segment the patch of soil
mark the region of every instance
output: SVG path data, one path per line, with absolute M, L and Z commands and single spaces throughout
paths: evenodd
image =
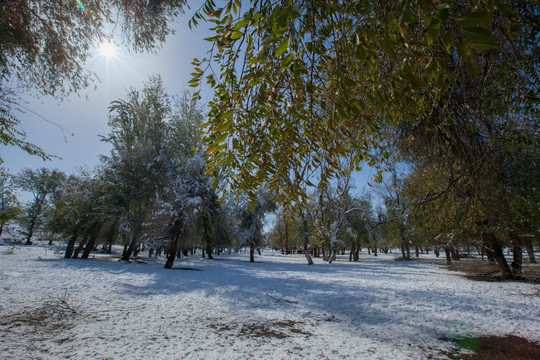
M 215 322 L 208 326 L 220 334 L 227 336 L 231 335 L 231 336 L 260 337 L 283 339 L 289 337 L 299 334 L 307 336 L 311 336 L 311 333 L 302 329 L 303 322 L 291 320 L 282 320 L 280 321 L 271 321 L 267 323 L 252 323 L 236 324 Z M 233 331 L 238 328 L 240 330 Z
M 263 324 L 244 324 L 240 330 L 240 334 L 245 336 L 252 337 L 272 337 L 280 339 L 285 338 L 290 336 L 282 331 L 275 330 L 270 327 Z
M 536 264 L 524 263 L 522 267 L 522 278 L 518 279 L 503 279 L 496 264 L 480 260 L 460 260 L 447 267 L 451 270 L 463 272 L 465 273 L 464 277 L 474 281 L 498 282 L 505 281 L 514 281 L 540 284 L 540 264 Z
M 453 360 L 540 360 L 540 344 L 532 342 L 524 338 L 511 335 L 503 336 L 488 336 L 474 337 L 456 338 L 449 340 L 460 347 L 453 353 L 443 352 L 443 354 Z M 461 350 L 468 350 L 474 352 L 471 354 L 464 354 Z

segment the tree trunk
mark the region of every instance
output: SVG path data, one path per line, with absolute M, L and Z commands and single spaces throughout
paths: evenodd
M 415 246 L 415 257 L 417 257 L 418 259 L 419 255 L 419 247 L 417 246 Z
M 481 238 L 482 240 L 482 247 L 485 253 L 489 263 L 494 263 L 495 261 L 495 257 L 493 252 L 491 248 L 490 249 L 490 244 L 486 241 L 487 237 L 486 237 L 482 234 Z
M 176 255 L 178 244 L 179 239 L 175 236 L 173 240 L 172 239 L 168 250 L 168 251 L 166 263 L 165 262 L 164 268 L 169 269 L 171 269 L 174 263 L 174 262 Z
M 93 249 L 96 241 L 97 236 L 94 233 L 90 238 L 90 239 L 86 245 L 82 255 L 81 254 L 81 259 L 88 259 L 90 253 Z
M 74 253 L 73 258 L 77 259 L 80 252 L 81 251 L 88 240 L 88 236 L 85 236 L 81 242 L 79 244 Z
M 289 239 L 288 222 L 287 218 L 286 220 L 285 218 L 285 252 L 288 256 L 290 254 Z
M 492 233 L 482 233 L 482 240 L 487 244 L 489 248 L 493 253 L 493 255 L 501 272 L 503 279 L 509 279 L 513 278 L 512 272 L 505 258 L 501 247 L 494 234 Z
M 77 234 L 74 234 L 70 239 L 67 245 L 65 254 L 64 258 L 70 258 L 72 257 L 75 244 L 77 238 Z
M 255 249 L 255 245 L 254 243 L 250 243 L 250 262 L 255 262 L 254 255 Z
M 519 236 L 514 232 L 510 232 L 509 237 L 510 238 L 513 252 L 513 260 L 511 264 L 512 273 L 514 277 L 518 278 L 522 278 L 522 251 L 521 242 Z
M 126 261 L 130 261 L 131 257 L 137 248 L 139 244 L 139 235 L 141 228 L 141 223 L 138 223 L 135 227 L 134 226 L 135 230 L 132 234 L 132 237 L 129 246 L 122 256 L 121 260 Z
M 459 259 L 460 261 L 459 250 L 457 246 L 452 246 L 454 247 L 451 247 L 452 260 L 458 261 Z
M 446 264 L 448 265 L 452 265 L 452 261 L 451 250 L 449 246 L 445 246 L 444 249 L 446 257 Z
M 309 231 L 308 227 L 307 220 L 304 213 L 302 211 L 301 215 L 303 224 L 303 249 L 308 265 L 312 265 L 313 261 L 310 255 L 309 250 Z
M 527 252 L 530 264 L 531 263 L 536 263 L 536 261 L 533 247 L 531 238 L 526 237 L 528 238 L 523 239 L 523 243 Z

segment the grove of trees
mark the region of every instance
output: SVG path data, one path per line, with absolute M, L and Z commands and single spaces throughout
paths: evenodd
M 208 57 L 194 60 L 193 94 L 168 95 L 159 76 L 150 77 L 142 90 L 130 89 L 125 98 L 111 102 L 109 121 L 110 133 L 102 137 L 113 148 L 96 169 L 69 176 L 53 170 L 26 170 L 14 177 L 13 185 L 33 193 L 33 201 L 26 206 L 20 220 L 29 244 L 37 227 L 68 240 L 65 257 L 86 257 L 100 243 L 110 251 L 113 242 L 124 244 L 122 259 L 129 260 L 144 248 L 167 255 L 166 267 L 172 267 L 175 259 L 198 248 L 211 259 L 215 252 L 249 246 L 252 262 L 257 248 L 267 244 L 286 253 L 303 252 L 309 265 L 318 256 L 331 263 L 345 249 L 355 262 L 362 246 L 374 254 L 398 247 L 404 260 L 427 250 L 444 250 L 448 262 L 459 258 L 461 250 L 473 248 L 497 264 L 504 278 L 522 277 L 522 247 L 527 250 L 529 261 L 535 262 L 534 249 L 539 234 L 540 173 L 538 88 L 540 9 L 538 3 L 524 0 L 410 1 L 376 2 L 368 1 L 232 0 L 219 4 L 206 0 L 191 20 L 190 25 L 213 24 Z M 102 37 L 101 22 L 119 20 L 129 46 L 147 51 L 166 39 L 170 20 L 180 13 L 185 1 L 95 1 L 75 9 L 40 1 L 9 1 L 1 7 L 0 46 L 2 142 L 46 158 L 44 151 L 24 141 L 10 107 L 14 100 L 8 85 L 12 77 L 43 94 L 61 95 L 86 87 L 92 75 L 79 71 L 92 41 Z M 352 191 L 351 174 L 363 166 L 376 168 L 371 194 L 358 195 Z M 2 224 L 14 218 L 17 205 L 6 177 L 2 183 Z M 197 103 L 203 84 L 215 92 L 206 112 Z M 265 238 L 264 221 L 267 212 L 275 213 L 275 222 Z M 502 250 L 507 247 L 513 251 L 513 261 L 508 264 Z M 65 30 L 81 29 L 72 36 Z M 69 27 L 58 18 L 71 20 Z

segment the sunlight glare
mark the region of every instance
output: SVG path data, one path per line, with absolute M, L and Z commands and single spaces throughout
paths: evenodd
M 117 54 L 116 51 L 116 46 L 111 41 L 107 40 L 100 43 L 99 48 L 99 54 L 107 59 L 110 59 L 115 58 Z

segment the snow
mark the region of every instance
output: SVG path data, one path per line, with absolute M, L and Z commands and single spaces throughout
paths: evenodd
M 525 295 L 537 293 L 538 285 L 513 282 L 474 282 L 446 269 L 440 260 L 430 256 L 411 262 L 395 261 L 396 254 L 385 254 L 375 257 L 362 253 L 360 262 L 347 262 L 347 256 L 339 256 L 332 265 L 315 258 L 315 265 L 307 266 L 303 255 L 286 256 L 267 250 L 251 264 L 248 253 L 221 255 L 215 260 L 202 259 L 198 256 L 176 260 L 175 266 L 193 270 L 167 270 L 162 268 L 164 259 L 144 259 L 146 263 L 125 263 L 99 253 L 91 260 L 62 259 L 62 252 L 35 246 L 0 246 L 0 359 L 56 359 L 60 358 L 87 359 L 316 359 L 370 358 L 377 359 L 445 358 L 443 352 L 453 349 L 454 345 L 442 338 L 454 335 L 515 335 L 540 342 L 540 297 Z M 62 298 L 76 309 L 77 314 L 43 314 L 44 305 Z

